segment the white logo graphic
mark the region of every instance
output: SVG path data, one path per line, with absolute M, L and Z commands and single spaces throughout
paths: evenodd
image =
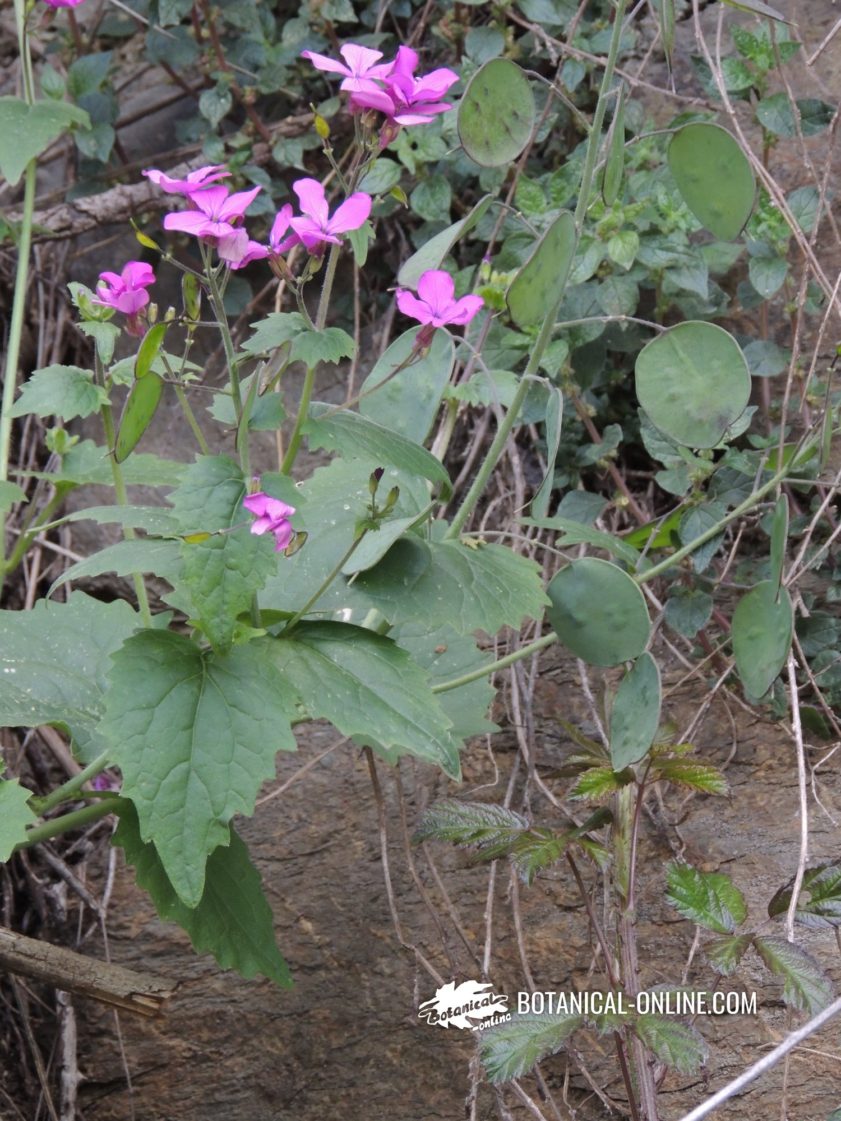
M 433 998 L 421 1004 L 419 1010 L 419 1018 L 427 1020 L 427 1024 L 447 1028 L 451 1026 L 471 1030 L 478 1030 L 509 1020 L 507 996 L 493 993 L 491 984 L 468 980 L 455 987 L 455 982 L 450 982 L 439 988 Z

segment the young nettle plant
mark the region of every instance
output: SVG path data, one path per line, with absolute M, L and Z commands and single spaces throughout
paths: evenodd
M 647 595 L 661 577 L 678 578 L 664 609 L 680 634 L 705 638 L 715 587 L 688 611 L 685 601 L 731 528 L 760 512 L 767 515 L 770 562 L 733 611 L 729 650 L 748 697 L 764 698 L 791 659 L 794 605 L 786 584 L 802 569 L 802 557 L 786 571 L 789 504 L 781 486 L 825 458 L 832 419 L 792 441 L 782 426 L 776 447 L 735 444 L 750 424 L 750 368 L 736 338 L 701 317 L 667 327 L 594 303 L 592 247 L 604 233 L 613 265 L 631 268 L 633 241 L 600 223 L 618 198 L 625 173 L 624 90 L 614 79 L 629 4 L 616 0 L 599 92 L 569 203 L 517 232 L 529 242 L 514 267 L 494 270 L 497 228 L 488 225 L 489 300 L 468 291 L 476 274 L 453 276 L 452 253 L 496 208 L 506 223 L 520 220 L 488 198 L 422 245 L 398 272 L 397 308 L 420 323 L 392 343 L 353 398 L 340 407 L 314 400 L 320 367 L 354 356 L 355 340 L 329 320 L 340 254 L 348 242 L 363 267 L 381 199 L 362 188 L 383 149 L 452 108 L 443 98 L 458 79 L 449 68 L 418 77 L 418 54 L 403 46 L 392 61 L 362 44 L 345 44 L 338 59 L 305 51 L 318 70 L 341 76 L 354 124 L 348 155 L 335 158 L 326 120 L 315 119 L 335 188 L 305 175 L 291 184 L 298 203 L 282 205 L 261 242 L 245 226 L 260 189 L 229 190 L 230 168 L 216 163 L 179 177 L 148 169 L 147 178 L 184 202 L 163 228 L 198 239 L 202 268 L 191 268 L 143 234 L 143 245 L 183 275 L 183 309 L 153 320 L 151 265 L 137 260 L 102 276 L 95 293 L 73 286 L 82 329 L 95 343 L 95 368 L 49 367 L 34 373 L 15 402 L 4 397 L 3 424 L 26 414 L 72 419 L 101 412 L 104 445 L 50 436 L 61 467 L 38 474 L 55 492 L 33 510 L 3 569 L 11 572 L 71 487 L 111 480 L 116 503 L 86 510 L 83 516 L 122 525 L 125 538 L 66 570 L 52 588 L 109 571 L 133 578 L 138 606 L 100 602 L 80 592 L 0 615 L 0 719 L 13 726 L 55 724 L 67 730 L 82 771 L 48 795 L 35 796 L 12 778 L 0 784 L 0 856 L 112 814 L 119 820 L 114 836 L 162 915 L 176 921 L 224 966 L 289 984 L 289 971 L 274 941 L 271 913 L 233 818 L 252 813 L 260 785 L 274 774 L 276 752 L 295 750 L 295 725 L 321 718 L 392 764 L 407 753 L 458 780 L 464 739 L 488 729 L 489 675 L 556 642 L 592 667 L 625 667 L 606 714 L 604 742 L 583 740 L 573 798 L 598 803 L 589 817 L 547 830 L 501 808 L 448 802 L 424 819 L 422 835 L 482 845 L 488 857 L 509 852 L 526 877 L 562 858 L 581 887 L 581 859 L 610 870 L 613 929 L 596 922 L 607 985 L 634 995 L 638 961 L 635 906 L 641 807 L 655 781 L 722 794 L 722 775 L 657 737 L 663 694 Z M 634 363 L 635 421 L 676 502 L 664 515 L 623 536 L 595 526 L 596 515 L 549 514 L 567 390 L 579 418 L 589 418 L 585 392 L 556 335 L 578 329 L 627 328 L 629 318 L 643 339 Z M 755 207 L 756 185 L 750 161 L 737 140 L 717 123 L 678 121 L 668 151 L 675 188 L 693 215 L 720 242 L 738 238 Z M 565 562 L 547 585 L 536 562 L 467 532 L 516 426 L 524 424 L 536 396 L 549 467 L 523 523 L 542 531 Z M 507 168 L 535 136 L 537 116 L 530 77 L 509 58 L 491 58 L 471 78 L 457 109 L 462 153 L 484 169 Z M 794 944 L 735 932 L 746 917 L 733 884 L 676 866 L 668 897 L 698 924 L 756 950 L 810 1011 L 828 999 L 829 987 Z M 657 1090 L 650 1056 L 687 1071 L 703 1061 L 703 1049 L 691 1030 L 642 1016 L 632 1024 L 597 1024 L 613 1035 L 633 1117 L 657 1121 Z M 235 270 L 261 261 L 286 283 L 298 310 L 270 314 L 238 348 L 225 313 L 225 292 Z M 482 1045 L 491 1078 L 510 1078 L 557 1048 L 579 1024 L 537 1017 L 489 1032 Z M 497 427 L 464 492 L 456 494 L 442 459 L 462 403 L 483 397 L 499 410 Z M 229 384 L 213 394 L 212 415 L 234 431 L 235 456 L 214 452 L 202 430 L 190 350 L 197 331 L 221 336 Z M 136 452 L 164 393 L 173 392 L 198 444 L 191 463 Z M 476 640 L 541 620 L 545 611 L 552 631 L 495 661 Z M 252 434 L 280 432 L 277 470 L 253 474 Z M 127 489 L 137 482 L 166 489 L 166 505 L 134 506 Z M 119 325 L 142 338 L 134 360 L 113 362 Z M 297 465 L 303 444 L 333 456 L 304 479 Z M 153 614 L 145 577 L 163 579 L 165 609 Z M 293 363 L 305 371 L 296 407 L 285 393 Z M 119 425 L 111 412 L 116 388 L 130 389 Z M 507 338 L 512 371 L 488 365 Z M 97 779 L 116 768 L 122 777 L 119 793 Z M 667 43 L 672 4 L 659 4 Z M 474 378 L 452 386 L 456 364 Z M 809 885 L 826 895 L 831 873 Z M 181 357 L 169 341 L 182 332 Z M 739 5 L 773 17 L 765 5 Z

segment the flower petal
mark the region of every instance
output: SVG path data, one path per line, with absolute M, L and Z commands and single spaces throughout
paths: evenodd
M 164 229 L 186 232 L 198 236 L 212 236 L 215 224 L 204 214 L 197 211 L 185 211 L 168 214 L 164 217 L 163 223 Z
M 377 76 L 376 71 L 389 71 L 392 63 L 376 65 L 383 56 L 382 52 L 356 44 L 344 44 L 340 49 L 340 53 L 348 64 L 349 74 L 355 77 Z
M 396 293 L 396 301 L 399 309 L 403 314 L 416 319 L 423 324 L 431 323 L 433 319 L 433 312 L 427 303 L 419 299 L 410 291 L 403 289 L 398 289 Z
M 338 207 L 327 224 L 327 231 L 331 233 L 339 233 L 359 229 L 367 219 L 371 211 L 372 197 L 363 192 L 356 192 Z
M 484 305 L 484 299 L 476 295 L 466 295 L 453 303 L 447 314 L 447 322 L 456 325 L 463 325 L 469 323 Z
M 262 187 L 258 186 L 250 190 L 231 194 L 221 204 L 214 215 L 218 220 L 230 222 L 243 217 L 247 209 L 261 191 Z M 196 196 L 196 201 L 202 196 Z M 201 192 L 205 194 L 209 192 Z
M 342 74 L 350 76 L 350 72 L 347 66 L 327 56 L 322 55 L 312 51 L 306 50 L 301 52 L 301 56 L 309 60 L 318 70 Z
M 149 286 L 155 282 L 155 274 L 152 266 L 145 262 L 131 261 L 126 264 L 122 271 L 122 280 L 131 288 L 137 288 Z
M 313 219 L 322 230 L 326 226 L 329 215 L 329 210 L 325 195 L 325 190 L 323 184 L 314 178 L 304 178 L 293 183 L 293 188 L 299 200 L 299 205 L 303 214 Z
M 436 314 L 446 314 L 453 302 L 454 290 L 454 282 L 452 276 L 444 270 L 427 270 L 421 277 L 417 286 L 418 295 L 427 302 Z

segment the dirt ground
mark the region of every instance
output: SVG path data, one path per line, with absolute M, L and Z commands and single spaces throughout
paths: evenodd
M 493 872 L 440 845 L 414 853 L 414 877 L 405 842 L 426 805 L 445 794 L 499 802 L 512 782 L 515 807 L 523 803 L 524 770 L 519 763 L 505 696 L 498 705 L 502 733 L 467 750 L 462 787 L 405 759 L 396 772 L 379 767 L 388 824 L 388 852 L 401 947 L 384 881 L 376 800 L 364 758 L 348 744 L 327 754 L 282 795 L 261 805 L 253 819 L 238 824 L 264 879 L 282 949 L 296 982 L 289 992 L 220 972 L 211 958 L 195 956 L 184 934 L 158 919 L 119 857 L 107 919 L 107 951 L 113 961 L 179 981 L 167 1015 L 156 1021 L 139 1020 L 78 999 L 80 1108 L 84 1121 L 324 1121 L 331 1118 L 430 1121 L 468 1116 L 474 1041 L 468 1032 L 427 1026 L 417 1019 L 417 1004 L 434 995 L 435 983 L 418 958 L 421 953 L 445 980 L 479 978 L 487 939 L 490 979 L 509 995 L 528 987 L 513 917 L 520 915 L 527 958 L 536 989 L 562 991 L 583 985 L 593 952 L 589 928 L 574 887 L 564 871 L 551 872 L 513 894 L 507 866 Z M 705 869 L 730 873 L 748 900 L 751 926 L 771 929 L 766 909 L 773 892 L 793 875 L 797 864 L 798 800 L 793 746 L 788 729 L 718 694 L 694 738 L 703 759 L 726 764 L 731 798 L 666 796 L 665 812 L 655 803 L 644 823 L 639 928 L 643 987 L 679 980 L 694 932 L 663 900 L 664 866 L 676 853 Z M 673 1121 L 777 1043 L 793 1023 L 782 1004 L 780 986 L 750 957 L 730 981 L 759 997 L 759 1016 L 698 1021 L 711 1052 L 703 1077 L 668 1077 L 662 1093 L 662 1121 Z M 559 797 L 569 785 L 550 777 L 573 747 L 557 721 L 586 724 L 589 718 L 574 664 L 555 648 L 543 655 L 531 706 L 530 759 Z M 822 1121 L 841 1105 L 841 1057 L 835 1024 L 797 1051 L 788 1068 L 788 1121 Z M 841 777 L 836 756 L 817 772 L 811 811 L 811 860 L 838 859 Z M 559 1055 L 541 1066 L 552 1095 L 579 1121 L 611 1116 L 578 1072 Z M 784 1069 L 779 1066 L 714 1115 L 722 1121 L 757 1121 L 779 1116 Z M 809 53 L 841 16 L 833 0 L 776 0 L 798 23 Z M 672 666 L 666 714 L 685 727 L 705 699 L 710 682 Z M 278 782 L 267 787 L 264 797 L 335 742 L 335 732 L 317 725 L 301 731 L 298 755 L 278 758 Z M 621 1104 L 623 1090 L 610 1054 L 599 1041 L 581 1040 L 582 1059 L 599 1089 Z M 817 62 L 808 90 L 836 100 L 841 90 L 841 34 Z M 531 1116 L 510 1091 L 501 1099 L 483 1083 L 474 1115 L 479 1118 Z M 800 932 L 799 936 L 835 980 L 841 983 L 841 960 L 830 936 Z M 558 824 L 550 803 L 531 786 L 530 809 L 536 824 Z M 698 954 L 686 978 L 689 985 L 709 985 L 712 975 Z M 691 49 L 691 23 L 679 24 L 680 67 Z M 797 185 L 797 166 L 779 169 L 785 187 Z M 88 940 L 85 953 L 105 954 L 102 938 Z M 809 745 L 809 764 L 819 762 L 826 745 Z M 182 439 L 175 418 L 164 444 Z M 717 4 L 703 13 L 709 27 Z M 534 1080 L 523 1085 L 540 1100 Z

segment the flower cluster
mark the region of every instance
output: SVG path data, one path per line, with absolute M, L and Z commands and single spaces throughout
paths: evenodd
M 120 274 L 109 271 L 101 272 L 97 285 L 97 294 L 93 302 L 102 306 L 109 307 L 126 315 L 127 319 L 126 329 L 130 334 L 140 337 L 144 332 L 141 314 L 150 302 L 150 297 L 146 289 L 155 282 L 155 275 L 151 266 L 145 262 L 129 261 Z
M 420 60 L 418 54 L 406 45 L 400 47 L 394 60 L 381 64 L 382 53 L 356 44 L 346 44 L 339 49 L 345 63 L 311 51 L 303 51 L 301 56 L 307 58 L 318 70 L 344 75 L 340 88 L 350 94 L 350 106 L 353 111 L 375 110 L 384 114 L 385 120 L 380 135 L 380 145 L 383 149 L 394 139 L 401 127 L 428 123 L 435 116 L 453 107 L 441 100 L 458 78 L 456 73 L 446 68 L 439 68 L 422 77 L 414 74 Z
M 298 200 L 300 214 L 295 216 L 293 207 L 288 203 L 278 212 L 271 229 L 268 246 L 250 239 L 242 224 L 246 211 L 263 188 L 231 193 L 219 180 L 231 174 L 218 165 L 212 165 L 190 172 L 184 180 L 175 179 L 156 169 L 148 169 L 142 173 L 164 191 L 186 198 L 188 209 L 166 215 L 163 224 L 166 229 L 189 233 L 215 248 L 220 258 L 235 270 L 255 260 L 277 257 L 299 243 L 313 256 L 320 256 L 329 244 L 340 244 L 339 234 L 360 228 L 368 218 L 372 204 L 372 198 L 363 192 L 355 192 L 330 215 L 323 184 L 312 178 L 299 179 L 292 185 Z

